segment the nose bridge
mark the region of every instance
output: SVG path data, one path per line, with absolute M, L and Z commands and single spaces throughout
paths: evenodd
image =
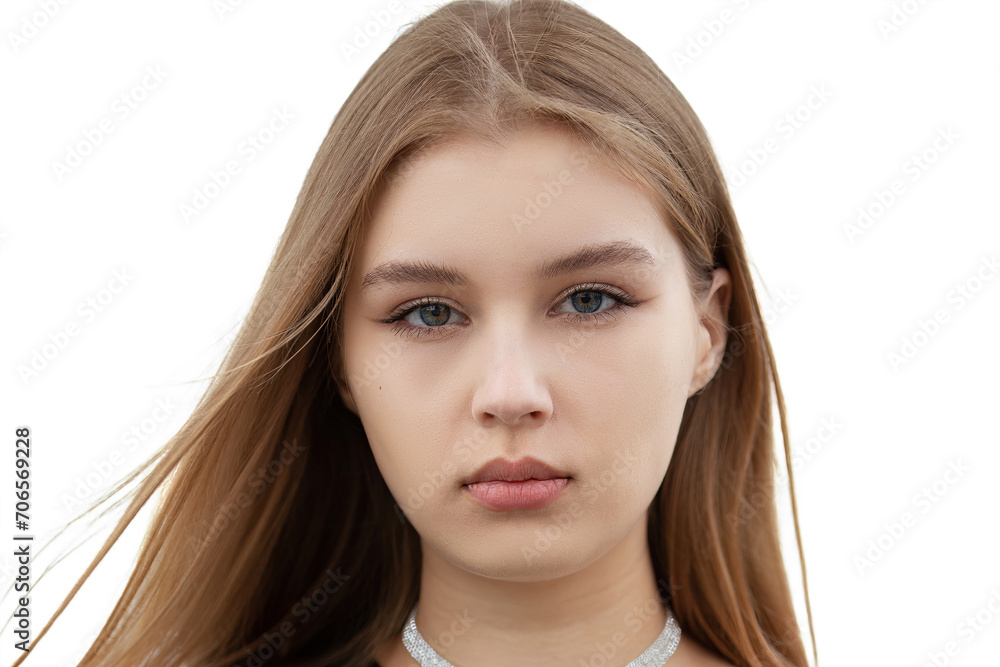
M 481 324 L 478 334 L 481 338 L 476 344 L 476 357 L 481 360 L 472 408 L 475 418 L 482 421 L 494 418 L 512 424 L 528 416 L 535 418 L 542 416 L 546 418 L 551 411 L 551 401 L 544 383 L 544 353 L 539 344 L 538 322 L 533 322 L 527 311 L 511 305 L 496 309 L 494 316 Z
M 482 343 L 486 350 L 485 356 L 486 362 L 486 381 L 515 381 L 522 382 L 531 375 L 536 361 L 534 357 L 531 328 L 532 324 L 524 314 L 518 314 L 516 308 L 504 308 L 482 331 L 483 339 Z

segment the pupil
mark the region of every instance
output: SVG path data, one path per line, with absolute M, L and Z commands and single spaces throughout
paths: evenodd
M 447 321 L 450 310 L 448 307 L 441 304 L 434 304 L 432 305 L 424 306 L 420 308 L 421 318 L 425 324 L 433 326 L 443 324 Z
M 593 311 L 599 303 L 600 296 L 596 292 L 590 291 L 588 292 L 581 292 L 574 296 L 577 307 L 584 309 L 587 312 L 593 312 Z

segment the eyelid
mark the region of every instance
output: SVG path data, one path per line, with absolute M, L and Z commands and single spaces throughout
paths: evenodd
M 566 289 L 555 300 L 556 305 L 560 304 L 575 293 L 583 291 L 605 291 L 618 301 L 627 305 L 637 305 L 638 301 L 627 292 L 621 289 L 605 283 L 589 282 L 576 285 Z M 397 307 L 384 318 L 378 321 L 388 323 L 403 317 L 414 309 L 425 305 L 438 304 L 446 305 L 458 313 L 465 314 L 461 309 L 455 306 L 453 302 L 446 298 L 429 296 L 425 296 L 405 303 Z M 433 328 L 443 328 L 441 327 L 429 327 Z
M 560 304 L 567 298 L 576 292 L 587 291 L 604 291 L 608 293 L 620 302 L 630 305 L 634 305 L 638 303 L 637 299 L 624 290 L 605 283 L 590 282 L 574 286 L 566 290 L 557 297 L 556 303 Z
M 380 319 L 381 322 L 389 323 L 395 319 L 403 317 L 416 308 L 427 305 L 436 304 L 446 305 L 455 311 L 464 314 L 459 308 L 455 307 L 449 299 L 439 297 L 425 296 L 403 304 L 392 311 L 384 319 Z

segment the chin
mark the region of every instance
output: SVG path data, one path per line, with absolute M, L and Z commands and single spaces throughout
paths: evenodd
M 570 575 L 584 568 L 600 556 L 596 551 L 590 558 L 584 558 L 585 550 L 567 540 L 551 544 L 547 549 L 539 550 L 528 539 L 518 544 L 506 539 L 502 544 L 483 543 L 479 549 L 470 550 L 468 542 L 454 545 L 456 549 L 448 551 L 439 551 L 443 557 L 457 567 L 482 577 L 513 582 L 533 582 L 551 580 Z

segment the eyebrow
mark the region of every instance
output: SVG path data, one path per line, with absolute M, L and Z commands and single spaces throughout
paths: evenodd
M 564 257 L 547 262 L 536 270 L 532 278 L 535 281 L 550 279 L 566 273 L 592 268 L 630 265 L 637 267 L 656 268 L 657 264 L 651 252 L 641 245 L 625 241 L 613 241 L 585 246 Z M 420 283 L 449 285 L 467 287 L 470 283 L 469 277 L 453 267 L 436 265 L 424 261 L 394 260 L 379 265 L 366 274 L 362 282 L 361 289 L 362 293 L 383 285 L 414 284 Z

